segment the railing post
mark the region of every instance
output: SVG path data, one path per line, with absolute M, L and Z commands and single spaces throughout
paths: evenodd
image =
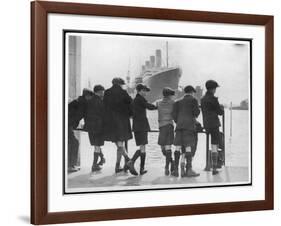
M 210 171 L 211 169 L 211 160 L 210 156 L 209 143 L 209 133 L 206 132 L 206 165 L 204 170 L 206 171 Z
M 223 126 L 223 151 L 222 149 L 223 153 L 223 164 L 225 167 L 225 114 L 224 111 L 222 116 Z
M 125 141 L 125 148 L 128 155 L 128 141 Z

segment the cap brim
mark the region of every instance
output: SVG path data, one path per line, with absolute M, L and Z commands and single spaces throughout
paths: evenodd
M 149 92 L 150 90 L 150 88 L 146 87 L 145 86 L 144 91 Z

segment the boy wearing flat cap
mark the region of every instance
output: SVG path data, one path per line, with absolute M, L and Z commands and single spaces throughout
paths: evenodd
M 173 169 L 172 146 L 174 139 L 174 129 L 172 113 L 173 109 L 173 106 L 175 102 L 172 98 L 175 94 L 175 91 L 169 88 L 170 87 L 165 87 L 163 90 L 163 99 L 157 102 L 156 105 L 158 109 L 158 114 L 159 132 L 158 143 L 161 147 L 162 152 L 166 159 L 165 164 L 165 174 L 167 177 L 170 173 L 172 174 L 173 173 Z
M 68 105 L 68 171 L 69 173 L 77 171 L 79 167 L 77 169 L 78 158 L 79 152 L 79 142 L 74 133 L 74 129 L 76 129 L 79 125 L 80 120 L 84 118 L 85 116 L 86 108 L 86 104 L 87 100 L 89 100 L 93 94 L 93 92 L 87 89 L 83 89 L 82 95 L 78 97 L 78 98 L 71 101 Z
M 131 107 L 132 103 L 132 99 L 127 92 L 123 88 L 125 81 L 121 78 L 117 77 L 112 79 L 112 87 L 106 90 L 105 90 L 103 102 L 105 107 L 105 115 L 104 132 L 104 136 L 106 141 L 110 141 L 115 143 L 117 148 L 117 152 L 115 168 L 115 174 L 129 169 L 130 173 L 137 176 L 137 173 L 130 162 L 130 159 L 126 147 L 126 142 L 132 138 L 132 134 L 131 127 L 130 118 L 132 115 Z M 125 165 L 124 169 L 119 166 L 123 155 L 125 161 Z
M 101 148 L 104 144 L 103 130 L 104 122 L 104 114 L 105 112 L 103 103 L 104 87 L 100 85 L 96 85 L 93 90 L 94 92 L 90 100 L 87 101 L 87 104 L 85 118 L 85 128 L 88 132 L 89 140 L 91 145 L 94 146 L 94 151 L 92 168 L 92 172 L 98 171 L 101 170 L 101 166 L 105 163 L 105 159 Z M 99 157 L 100 159 L 99 163 L 98 161 Z
M 218 98 L 214 96 L 216 90 L 219 86 L 217 82 L 213 80 L 208 80 L 205 84 L 207 91 L 206 93 L 201 100 L 201 105 L 203 117 L 203 123 L 204 127 L 206 130 L 206 132 L 210 134 L 211 138 L 212 150 L 211 156 L 212 162 L 212 167 L 213 169 L 212 174 L 214 175 L 218 174 L 217 168 L 218 164 L 218 150 L 220 135 L 219 127 L 221 126 L 220 121 L 218 116 L 223 115 L 224 111 L 223 107 L 219 104 L 218 99 Z
M 148 103 L 146 99 L 145 100 L 146 93 L 150 91 L 148 87 L 143 84 L 139 84 L 136 86 L 137 94 L 133 102 L 133 130 L 135 138 L 136 144 L 139 148 L 134 154 L 130 162 L 133 165 L 139 156 L 140 158 L 140 176 L 148 172 L 144 168 L 145 164 L 146 152 L 146 144 L 148 144 L 148 131 L 150 131 L 150 128 L 148 120 L 146 113 L 146 110 L 156 110 L 157 108 L 155 105 Z
M 175 154 L 174 152 L 175 158 L 175 165 L 174 176 L 178 177 L 179 174 L 178 171 L 180 155 L 180 149 L 182 154 L 181 163 L 181 177 L 195 177 L 200 175 L 192 170 L 192 160 L 193 156 L 192 151 L 192 147 L 194 147 L 196 143 L 196 136 L 195 138 L 196 130 L 196 118 L 199 116 L 200 112 L 197 100 L 194 96 L 195 90 L 192 86 L 186 86 L 184 89 L 185 95 L 182 99 L 178 100 L 174 105 L 172 114 L 173 118 L 176 123 L 176 133 L 174 143 L 176 147 Z M 186 165 L 184 164 L 186 160 Z

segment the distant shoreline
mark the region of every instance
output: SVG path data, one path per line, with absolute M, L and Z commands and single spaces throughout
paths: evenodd
M 232 110 L 250 110 L 248 108 L 238 107 L 232 107 Z M 230 109 L 230 108 L 229 107 L 229 109 Z

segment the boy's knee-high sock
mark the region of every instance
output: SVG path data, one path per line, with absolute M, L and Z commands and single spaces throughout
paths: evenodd
M 134 167 L 134 164 L 136 160 L 139 156 L 140 154 L 140 150 L 137 150 L 134 155 L 132 159 L 129 158 L 127 154 L 126 152 L 126 154 L 127 158 L 126 156 L 125 161 L 127 161 L 126 168 L 127 171 L 127 167 L 129 169 L 130 173 L 136 176 L 138 175 L 138 174 Z
M 134 165 L 135 162 L 140 155 L 140 150 L 137 150 L 134 154 L 129 163 L 129 160 L 125 160 L 125 164 L 124 171 L 126 171 L 130 169 L 131 167 L 131 172 L 132 170 L 133 174 L 135 174 Z
M 175 157 L 174 164 L 174 176 L 178 177 L 178 171 L 180 156 L 180 151 L 176 150 L 174 153 L 174 159 Z
M 192 152 L 186 152 L 185 157 L 186 155 L 186 176 L 189 177 L 195 177 L 200 176 L 200 174 L 195 172 L 194 170 L 193 172 L 192 166 L 192 162 L 193 156 Z
M 98 161 L 99 153 L 98 152 L 94 152 L 93 166 L 94 164 L 96 166 Z
M 92 168 L 92 172 L 101 170 L 100 166 L 97 164 L 98 160 L 99 154 L 98 152 L 94 152 L 94 156 Z
M 166 162 L 165 168 L 169 169 L 169 166 L 172 160 L 172 154 L 171 150 L 166 150 L 166 160 L 165 164 Z
M 105 163 L 105 159 L 102 151 L 101 148 L 99 154 L 100 160 L 98 164 L 99 165 L 103 165 Z
M 186 170 L 192 169 L 192 153 L 191 152 L 187 152 L 185 153 L 186 163 Z
M 142 175 L 148 172 L 146 171 L 148 170 L 144 170 L 145 164 L 146 154 L 147 153 L 143 152 L 141 153 L 140 154 L 140 174 Z
M 181 154 L 181 161 L 180 165 L 181 173 L 181 177 L 185 177 L 186 173 L 185 172 L 185 154 L 183 154 L 185 153 Z
M 165 158 L 166 156 L 165 167 L 165 175 L 169 175 L 170 171 L 169 173 L 169 167 L 171 163 L 172 165 L 172 154 L 171 150 L 166 150 L 166 154 Z
M 127 161 L 131 160 L 130 159 L 127 152 L 126 153 L 126 149 L 123 147 L 121 147 L 119 148 L 122 155 L 125 159 Z
M 120 165 L 122 154 L 119 146 L 117 149 L 117 155 L 115 168 L 115 172 L 117 173 L 122 171 L 121 167 L 120 169 Z
M 212 163 L 213 173 L 212 171 L 213 175 L 218 174 L 217 168 L 218 154 L 217 152 L 212 152 L 212 157 L 211 155 L 212 159 Z
M 142 152 L 138 149 L 134 154 L 132 158 L 131 159 L 131 160 L 133 163 L 138 159 L 136 158 L 140 157 L 141 153 Z

